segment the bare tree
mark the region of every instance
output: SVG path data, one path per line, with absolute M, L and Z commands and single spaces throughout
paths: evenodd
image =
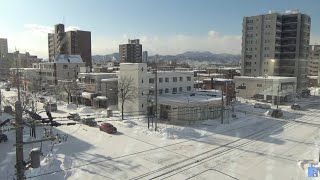
M 36 110 L 34 106 L 35 100 L 33 96 L 29 93 L 25 91 L 23 91 L 20 95 L 21 100 L 22 104 L 22 109 L 24 113 L 27 110 L 37 111 Z M 2 101 L 4 105 L 13 107 L 14 109 L 15 105 L 15 102 L 18 101 L 18 96 L 16 96 L 4 97 L 6 96 L 2 94 Z
M 67 100 L 68 98 L 68 105 L 70 102 L 72 93 L 73 93 L 77 90 L 77 86 L 76 82 L 72 81 L 66 81 L 61 83 L 63 84 L 61 85 L 63 90 L 67 93 L 68 96 Z
M 120 76 L 120 77 L 118 81 L 118 95 L 120 99 L 121 107 L 121 111 L 122 121 L 124 118 L 124 104 L 126 101 L 130 101 L 133 102 L 136 97 L 136 88 L 134 84 L 134 80 L 132 77 L 126 76 Z
M 52 91 L 54 96 L 55 96 L 56 102 L 57 104 L 58 102 L 58 97 L 64 89 L 64 88 L 63 84 L 58 84 L 57 87 L 56 85 Z

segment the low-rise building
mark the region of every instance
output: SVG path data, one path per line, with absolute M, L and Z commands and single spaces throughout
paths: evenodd
M 80 74 L 80 68 L 85 67 L 85 63 L 82 60 L 81 56 L 79 55 L 57 55 L 53 62 L 42 62 L 38 64 L 33 64 L 33 68 L 39 68 L 40 70 L 40 74 L 42 79 L 42 85 L 47 87 L 51 86 L 53 87 L 58 84 L 59 79 L 60 80 L 73 80 L 75 81 L 78 77 L 79 72 Z
M 221 116 L 221 96 L 217 95 L 222 93 L 221 92 L 216 95 L 218 96 L 210 96 L 210 92 L 194 92 L 190 93 L 175 95 L 169 95 L 159 96 L 159 101 L 158 105 L 159 113 L 159 118 L 162 120 L 166 120 L 172 122 L 186 122 L 190 123 L 192 122 L 218 118 Z
M 106 96 L 101 92 L 105 90 L 106 89 L 102 89 L 102 79 L 104 79 L 117 78 L 116 73 L 79 73 L 79 85 L 80 85 L 83 92 L 81 98 L 82 96 L 82 98 L 81 102 L 86 105 L 89 106 L 93 105 L 96 107 L 102 107 L 104 108 L 108 106 Z M 102 97 L 97 97 L 100 96 Z
M 296 77 L 283 77 L 273 76 L 259 77 L 239 76 L 235 76 L 233 81 L 237 90 L 237 96 L 242 97 L 248 99 L 250 98 L 261 99 L 271 102 L 276 103 L 279 101 L 280 103 L 284 101 L 290 101 L 294 99 L 296 94 L 296 81 L 297 83 Z
M 155 97 L 156 83 L 157 80 L 157 86 L 158 96 L 173 94 L 182 94 L 187 93 L 193 91 L 194 79 L 194 75 L 193 71 L 177 71 L 179 70 L 171 71 L 157 71 L 156 75 L 154 71 L 148 71 L 147 64 L 145 63 L 120 63 L 119 81 L 120 81 L 121 77 L 132 78 L 132 83 L 136 90 L 135 93 L 135 98 L 132 102 L 127 100 L 124 105 L 124 112 L 127 114 L 146 114 L 148 104 L 148 100 Z M 119 103 L 119 108 L 121 111 L 121 103 Z M 154 78 L 157 76 L 157 79 Z M 121 82 L 117 82 L 120 84 Z M 120 86 L 117 88 L 121 88 Z

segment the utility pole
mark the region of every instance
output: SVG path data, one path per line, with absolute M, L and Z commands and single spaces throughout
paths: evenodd
M 16 128 L 16 162 L 17 176 L 17 180 L 24 180 L 25 178 L 24 174 L 25 170 L 24 154 L 23 147 L 23 130 L 22 115 L 22 111 L 21 102 L 19 101 L 18 100 L 15 104 Z
M 0 116 L 2 116 L 2 93 L 0 88 Z
M 278 110 L 279 102 L 279 86 L 278 86 L 277 99 L 277 108 Z
M 223 86 L 221 89 L 222 98 L 221 96 L 222 100 L 221 109 L 221 124 L 223 124 L 224 118 L 224 114 L 223 116 L 224 110 L 224 105 L 223 92 Z
M 75 86 L 76 92 L 75 91 L 76 100 L 76 104 L 78 108 L 78 85 L 76 79 L 77 81 L 77 77 L 76 68 L 72 69 L 74 70 L 74 81 L 76 88 Z
M 155 68 L 155 131 L 157 131 L 157 120 L 158 122 L 157 118 L 158 114 L 157 115 L 157 111 L 158 107 L 157 109 L 158 99 L 158 89 L 157 84 L 158 84 L 157 69 L 157 63 L 156 61 Z

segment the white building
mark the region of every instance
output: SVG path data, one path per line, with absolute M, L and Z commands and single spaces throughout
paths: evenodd
M 81 56 L 79 55 L 57 55 L 53 62 L 44 62 L 37 64 L 33 64 L 33 68 L 40 68 L 40 72 L 42 80 L 42 84 L 42 85 L 47 86 L 47 85 L 52 86 L 57 85 L 59 80 L 74 80 L 78 78 L 78 75 L 80 71 L 80 68 L 85 67 L 85 63 L 82 60 Z M 44 79 L 45 82 L 43 82 Z
M 119 79 L 122 77 L 129 77 L 133 78 L 133 83 L 136 89 L 136 97 L 133 102 L 127 101 L 124 105 L 124 112 L 127 114 L 146 114 L 147 110 L 148 103 L 148 98 L 151 99 L 155 97 L 155 73 L 148 71 L 147 64 L 145 63 L 121 63 L 120 66 Z M 180 94 L 193 91 L 194 79 L 194 75 L 193 71 L 157 71 L 157 82 L 158 96 L 173 94 Z M 119 110 L 121 110 L 121 102 L 119 98 Z M 158 107 L 158 113 L 159 111 L 159 105 Z
M 233 82 L 235 83 L 236 91 L 240 91 L 236 95 L 247 99 L 252 98 L 262 99 L 270 101 L 276 103 L 279 97 L 280 102 L 293 100 L 296 93 L 296 85 L 297 81 L 296 77 L 283 77 L 273 76 L 259 77 L 239 76 L 235 76 Z

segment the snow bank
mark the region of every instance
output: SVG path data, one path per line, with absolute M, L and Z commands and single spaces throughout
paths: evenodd
M 89 107 L 84 107 L 78 110 L 80 111 L 78 112 L 83 113 L 94 113 L 95 111 Z
M 170 127 L 166 128 L 157 128 L 160 130 L 156 131 L 150 130 L 143 128 L 136 128 L 138 129 L 134 132 L 137 133 L 142 133 L 148 135 L 152 134 L 155 135 L 162 137 L 166 139 L 184 139 L 195 138 L 199 138 L 205 135 L 206 134 L 205 131 L 197 130 L 187 127 Z
M 131 128 L 137 125 L 138 124 L 133 121 L 129 120 L 122 120 L 124 121 L 119 121 L 118 120 L 117 125 L 128 128 Z
M 68 104 L 66 107 L 67 109 L 72 110 L 76 110 L 77 108 L 78 107 L 74 104 Z

